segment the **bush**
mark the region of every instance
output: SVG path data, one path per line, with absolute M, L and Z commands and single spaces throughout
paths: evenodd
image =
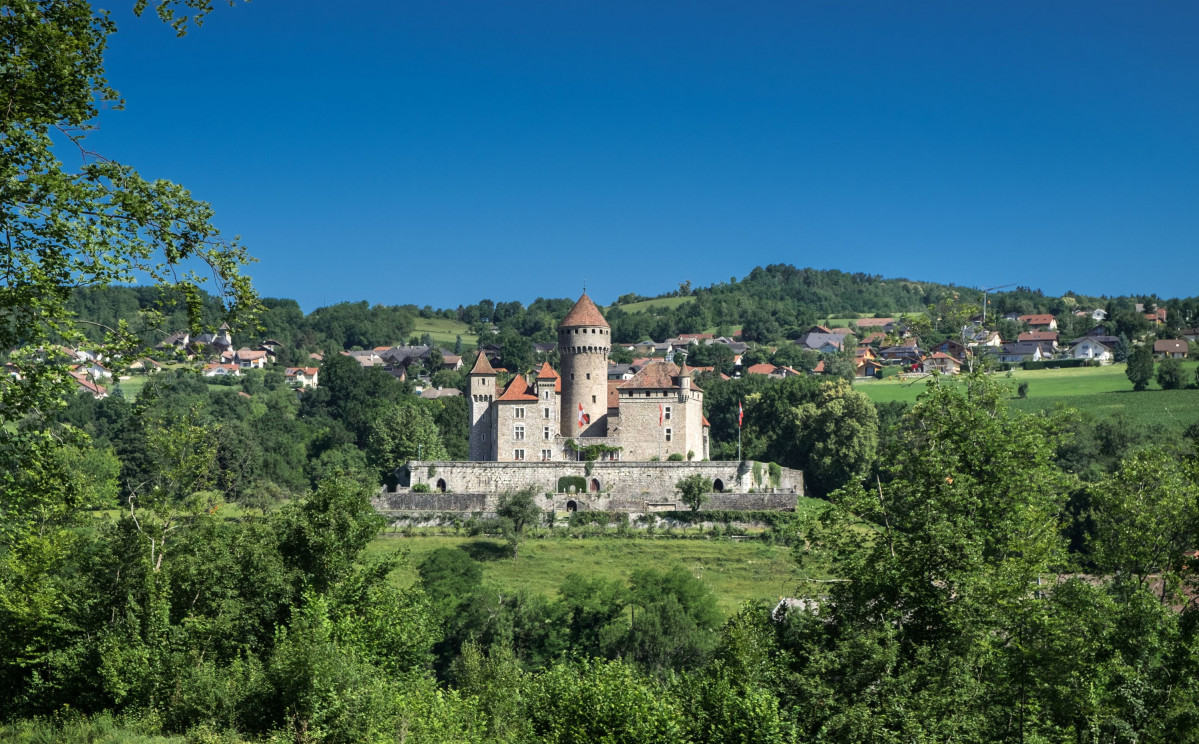
M 1165 358 L 1158 364 L 1156 372 L 1156 379 L 1159 385 L 1165 390 L 1170 390 L 1181 389 L 1184 385 L 1184 375 L 1182 365 L 1180 360 L 1173 358 Z
M 587 489 L 587 483 L 585 478 L 581 476 L 561 476 L 557 482 L 557 489 L 559 493 L 569 492 L 570 488 L 574 487 L 576 493 L 584 493 Z
M 684 461 L 684 455 L 680 453 L 672 453 L 667 457 L 667 461 L 674 462 L 679 462 Z
M 1017 387 L 1017 394 L 1019 398 L 1026 398 L 1028 393 L 1029 385 L 1028 381 L 1021 381 Z
M 430 493 L 430 488 L 427 483 L 417 483 L 412 485 L 411 490 L 414 493 Z

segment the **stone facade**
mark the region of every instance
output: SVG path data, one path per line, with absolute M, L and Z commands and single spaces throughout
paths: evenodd
M 413 462 L 401 469 L 397 492 L 407 492 L 416 484 L 425 484 L 431 492 L 448 492 L 453 494 L 500 493 L 532 487 L 539 493 L 557 493 L 559 478 L 580 477 L 585 480 L 588 493 L 597 497 L 607 494 L 635 494 L 641 499 L 672 501 L 678 498 L 674 484 L 681 479 L 697 473 L 711 479 L 716 493 L 747 494 L 751 490 L 766 490 L 803 495 L 803 473 L 797 470 L 782 468 L 777 484 L 769 482 L 768 467 L 762 463 L 725 461 L 701 462 L 486 462 Z M 761 482 L 755 482 L 755 472 L 761 474 Z
M 597 306 L 584 294 L 559 326 L 557 346 L 561 361 L 561 375 L 545 363 L 531 382 L 518 374 L 502 392 L 496 386 L 496 371 L 481 352 L 470 374 L 470 460 L 478 462 L 553 462 L 575 459 L 575 446 L 605 445 L 604 458 L 626 461 L 665 460 L 673 454 L 689 460 L 706 460 L 709 455 L 708 427 L 703 415 L 703 393 L 693 382 L 688 370 L 665 361 L 651 362 L 629 380 L 608 382 L 609 328 Z
M 545 512 L 601 511 L 640 514 L 668 511 L 684 511 L 689 508 L 679 500 L 677 494 L 604 493 L 598 494 L 543 493 L 536 496 L 537 505 Z M 414 512 L 429 513 L 455 513 L 467 517 L 473 514 L 492 515 L 498 510 L 501 493 L 440 494 L 402 492 L 383 492 L 372 501 L 378 511 L 395 515 Z M 771 493 L 735 494 L 721 493 L 710 495 L 702 508 L 707 511 L 792 511 L 796 508 L 798 495 L 794 493 Z

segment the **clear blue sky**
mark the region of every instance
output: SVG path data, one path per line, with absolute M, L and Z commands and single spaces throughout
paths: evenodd
M 744 275 L 757 264 L 784 263 L 971 285 L 1017 282 L 1057 293 L 1199 295 L 1199 4 L 1186 2 L 802 2 L 625 2 L 257 0 L 215 10 L 204 27 L 181 40 L 151 19 L 131 20 L 122 10 L 108 54 L 110 79 L 128 101 L 127 111 L 105 113 L 93 143 L 104 154 L 184 185 L 216 207 L 220 229 L 241 236 L 260 260 L 250 271 L 263 295 L 295 297 L 307 309 L 343 300 L 447 306 L 477 301 L 577 295 L 583 282 L 601 303 L 627 291 L 655 295 L 688 280 L 699 286 Z

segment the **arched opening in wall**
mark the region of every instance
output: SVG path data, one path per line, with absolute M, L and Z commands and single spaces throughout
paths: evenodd
M 724 491 L 724 485 L 721 479 L 718 478 L 713 481 L 713 491 L 719 493 Z
M 439 478 L 436 484 L 436 491 L 444 493 L 447 487 L 444 479 Z
M 590 492 L 594 493 L 598 493 L 600 490 L 600 482 L 595 477 L 590 480 L 589 488 Z
M 577 503 L 573 500 L 569 500 L 566 504 L 566 512 L 577 512 Z

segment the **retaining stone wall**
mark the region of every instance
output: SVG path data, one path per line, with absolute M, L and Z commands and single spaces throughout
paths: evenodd
M 662 495 L 665 502 L 677 499 L 675 484 L 678 480 L 697 473 L 720 483 L 725 494 L 747 494 L 751 488 L 757 490 L 769 485 L 768 466 L 759 464 L 763 483 L 754 483 L 754 463 L 729 461 L 689 462 L 497 462 L 441 462 L 413 461 L 400 470 L 400 486 L 397 491 L 402 492 L 419 483 L 427 484 L 432 492 L 443 490 L 452 494 L 495 494 L 532 487 L 541 493 L 556 492 L 559 477 L 574 476 L 585 478 L 590 490 L 600 494 L 636 494 L 642 501 Z M 777 491 L 803 495 L 803 475 L 801 471 L 783 468 Z
M 688 508 L 678 498 L 677 493 L 672 491 L 658 495 L 639 493 L 556 494 L 548 497 L 543 493 L 537 495 L 538 505 L 546 512 L 568 513 L 572 511 L 599 511 L 637 513 L 664 511 L 684 511 Z M 500 493 L 433 493 L 383 492 L 373 500 L 374 507 L 383 513 L 406 512 L 459 512 L 467 516 L 473 513 L 493 514 L 498 507 Z M 792 493 L 774 493 L 732 494 L 711 494 L 703 509 L 734 511 L 779 511 L 795 509 L 798 497 Z

